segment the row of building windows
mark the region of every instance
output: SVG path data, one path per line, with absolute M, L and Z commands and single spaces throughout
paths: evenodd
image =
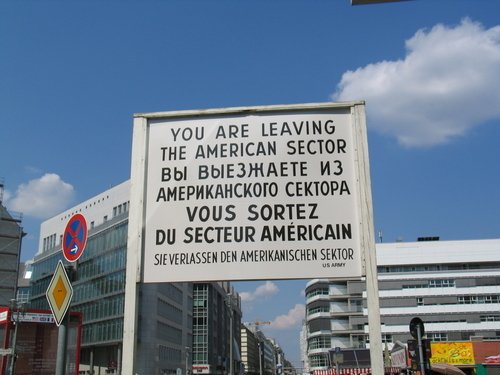
M 181 305 L 182 305 L 183 301 L 183 293 L 181 289 L 174 283 L 163 283 L 158 286 L 158 288 L 160 293 L 166 296 L 171 300 Z
M 318 313 L 324 313 L 324 312 L 328 313 L 329 311 L 329 306 L 319 306 L 317 307 L 310 308 L 307 310 L 307 314 L 310 315 Z
M 160 298 L 158 301 L 157 310 L 157 314 L 160 316 L 179 324 L 182 324 L 182 310 L 175 306 Z
M 309 365 L 312 367 L 324 367 L 329 365 L 329 359 L 327 355 L 313 355 L 309 356 Z
M 49 236 L 44 238 L 43 241 L 43 247 L 42 251 L 44 252 L 55 247 L 56 245 L 56 241 L 57 235 L 55 234 L 53 234 Z
M 308 343 L 308 349 L 311 350 L 323 348 L 331 348 L 331 337 L 329 336 L 317 336 L 319 337 L 314 337 L 309 340 Z
M 465 263 L 458 265 L 449 264 L 419 265 L 410 265 L 404 266 L 400 265 L 394 266 L 379 266 L 377 269 L 379 273 L 399 273 L 422 272 L 449 271 L 458 270 L 463 270 L 496 269 L 500 267 L 499 263 L 488 262 L 490 263 Z
M 125 271 L 121 271 L 116 273 L 78 285 L 74 286 L 74 297 L 73 301 L 76 303 L 103 297 L 110 294 L 123 292 L 125 285 Z
M 114 251 L 105 253 L 101 256 L 93 258 L 85 262 L 80 263 L 77 270 L 78 274 L 77 276 L 79 281 L 88 279 L 93 278 L 104 273 L 107 273 L 122 269 L 124 269 L 126 265 L 126 257 L 125 248 Z
M 448 341 L 448 337 L 447 333 L 439 332 L 430 332 L 426 334 L 427 338 L 431 340 L 432 341 Z
M 109 195 L 106 195 L 106 197 L 103 196 L 103 197 L 93 201 L 85 205 L 85 209 L 88 209 L 96 205 L 97 204 L 101 203 L 101 201 L 103 202 L 107 199 L 109 199 Z M 75 215 L 75 214 L 80 213 L 82 212 L 82 208 L 80 208 L 66 215 L 61 217 L 61 221 L 68 219 Z
M 83 315 L 84 322 L 117 316 L 123 315 L 124 307 L 124 295 L 120 294 L 112 297 L 99 300 L 79 305 L 74 308 L 75 311 L 80 311 Z
M 500 303 L 500 295 L 487 295 L 485 296 L 457 296 L 457 304 L 487 304 Z M 416 302 L 417 306 L 422 306 L 426 305 L 423 297 L 417 297 Z
M 37 280 L 51 276 L 52 276 L 59 260 L 63 257 L 54 255 L 49 257 L 42 261 L 36 263 L 36 267 L 33 267 L 33 272 L 31 278 L 33 280 Z M 38 293 L 32 293 L 35 295 Z
M 81 262 L 98 256 L 102 254 L 103 249 L 110 250 L 120 248 L 125 248 L 127 243 L 127 235 L 128 227 L 127 223 L 123 223 L 122 225 L 118 225 L 111 228 L 89 238 L 88 243 L 87 241 L 86 249 L 81 258 Z
M 382 334 L 381 339 L 382 337 L 382 343 L 392 343 L 393 341 L 393 335 L 391 334 Z M 370 342 L 369 337 L 369 335 L 363 335 L 363 338 L 364 342 L 368 343 Z
M 480 316 L 481 323 L 482 322 L 491 322 L 500 321 L 500 315 L 482 315 L 484 316 Z
M 171 325 L 161 322 L 157 321 L 157 338 L 166 341 L 176 344 L 181 345 L 182 343 L 182 330 L 171 326 Z
M 159 345 L 158 349 L 159 351 L 158 356 L 160 361 L 179 362 L 181 361 L 181 351 L 177 349 L 168 347 L 164 345 Z M 174 372 L 175 374 L 175 369 Z
M 500 303 L 500 295 L 488 295 L 484 296 L 459 296 L 458 299 L 458 303 L 461 304 L 483 304 Z
M 107 263 L 99 264 L 100 269 L 85 270 L 85 261 L 100 256 L 103 249 L 116 249 L 121 248 L 123 255 L 117 259 L 117 264 L 109 266 L 114 268 L 125 267 L 125 251 L 126 247 L 128 224 L 124 223 L 113 228 L 113 230 L 108 230 L 93 236 L 89 238 L 84 252 L 79 261 L 78 278 L 81 279 L 92 272 L 96 272 L 91 276 L 104 272 L 108 272 L 110 268 L 103 268 L 108 266 Z M 32 279 L 37 280 L 47 275 L 52 275 L 61 256 L 53 256 L 42 262 L 37 262 L 37 266 L 33 270 Z M 57 236 L 54 234 L 44 239 L 44 250 L 51 249 L 56 246 L 55 240 Z
M 410 289 L 429 288 L 436 288 L 451 287 L 455 287 L 455 280 L 451 279 L 432 279 L 427 282 L 428 283 L 418 284 L 414 284 L 404 285 L 403 284 L 402 289 Z
M 129 202 L 125 202 L 121 204 L 120 204 L 117 206 L 113 207 L 113 217 L 115 217 L 124 213 L 128 212 L 130 204 Z
M 115 319 L 91 324 L 87 324 L 83 326 L 82 333 L 82 344 L 86 344 L 99 342 L 116 341 L 122 339 L 123 329 L 123 319 Z
M 329 289 L 327 288 L 317 288 L 307 293 L 306 298 L 308 298 L 308 299 L 318 295 L 324 295 L 328 296 L 329 294 Z

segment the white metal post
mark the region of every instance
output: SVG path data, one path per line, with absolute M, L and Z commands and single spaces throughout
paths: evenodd
M 355 105 L 352 109 L 355 121 L 359 122 L 355 128 L 359 132 L 354 135 L 358 138 L 360 147 L 357 151 L 358 156 L 358 160 L 365 160 L 364 166 L 360 165 L 359 174 L 361 220 L 367 221 L 364 226 L 366 232 L 361 236 L 362 242 L 361 247 L 365 250 L 364 257 L 366 280 L 367 305 L 368 315 L 368 324 L 370 344 L 370 355 L 372 375 L 384 375 L 382 339 L 381 338 L 381 326 L 378 285 L 375 242 L 374 233 L 372 200 L 367 137 L 366 128 L 366 121 L 364 109 L 364 105 Z
M 143 227 L 142 207 L 144 198 L 144 174 L 146 162 L 145 154 L 147 138 L 147 120 L 143 118 L 136 118 L 134 121 L 134 132 L 132 152 L 130 209 L 129 213 L 127 254 L 126 273 L 125 296 L 123 342 L 122 365 L 122 370 L 124 375 L 135 375 L 135 360 L 137 336 L 138 307 L 138 291 L 141 280 L 141 267 L 142 255 Z

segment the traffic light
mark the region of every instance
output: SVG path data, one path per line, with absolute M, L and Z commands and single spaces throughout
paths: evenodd
M 407 345 L 408 343 L 408 351 L 411 361 L 411 369 L 414 371 L 421 371 L 421 363 L 419 346 L 417 340 L 408 340 Z M 422 339 L 423 355 L 423 359 L 424 367 L 425 371 L 430 371 L 431 367 L 429 361 L 432 355 L 431 350 L 431 341 L 428 339 Z

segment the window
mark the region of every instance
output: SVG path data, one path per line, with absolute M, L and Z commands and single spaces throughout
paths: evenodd
M 423 306 L 424 304 L 424 298 L 422 297 L 418 297 L 417 300 L 417 306 Z
M 491 322 L 500 321 L 500 315 L 481 315 L 480 318 L 481 322 Z
M 328 365 L 328 356 L 326 355 L 313 355 L 309 357 L 310 365 L 312 367 L 323 367 Z
M 307 298 L 311 298 L 318 295 L 324 295 L 328 296 L 329 294 L 329 289 L 327 288 L 317 288 L 319 289 L 315 289 L 307 293 L 306 299 Z
M 327 306 L 318 306 L 320 307 L 309 308 L 308 311 L 308 315 L 312 315 L 313 314 L 325 312 L 328 313 L 329 311 L 329 307 Z
M 427 287 L 427 285 L 425 284 L 411 284 L 407 285 L 404 285 L 403 284 L 402 289 L 418 289 Z
M 439 332 L 434 332 L 430 333 L 427 333 L 427 338 L 432 341 L 448 341 L 448 337 L 447 333 Z
M 382 342 L 385 343 L 392 343 L 393 341 L 393 336 L 390 334 L 382 334 Z
M 436 279 L 432 280 L 429 280 L 428 286 L 431 288 L 440 287 L 455 287 L 455 280 L 451 279 Z
M 458 304 L 483 304 L 500 303 L 500 295 L 488 295 L 486 296 L 458 296 L 457 299 Z
M 331 348 L 331 337 L 329 336 L 321 336 L 317 337 L 310 338 L 308 343 L 309 349 L 310 350 L 324 348 Z

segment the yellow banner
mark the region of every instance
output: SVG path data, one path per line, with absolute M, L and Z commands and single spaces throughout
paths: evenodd
M 431 363 L 446 363 L 456 365 L 475 365 L 474 357 L 473 348 L 472 342 L 431 342 L 431 348 L 432 356 L 430 360 Z

